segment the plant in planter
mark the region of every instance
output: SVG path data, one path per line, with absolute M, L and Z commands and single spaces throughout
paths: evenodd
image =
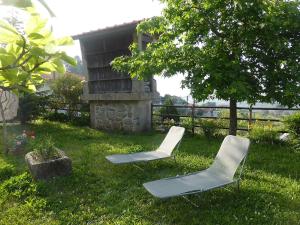
M 35 140 L 30 143 L 30 146 L 33 151 L 26 153 L 25 160 L 29 168 L 30 172 L 34 179 L 47 179 L 52 178 L 58 176 L 65 176 L 71 174 L 72 170 L 72 162 L 70 158 L 66 156 L 64 152 L 55 147 L 55 145 L 51 137 L 44 137 L 42 141 L 40 140 Z
M 9 153 L 14 155 L 18 155 L 24 152 L 25 148 L 26 145 L 29 139 L 35 139 L 35 132 L 33 131 L 29 131 L 23 130 L 23 132 L 22 134 L 15 137 L 12 144 L 12 148 L 9 149 Z

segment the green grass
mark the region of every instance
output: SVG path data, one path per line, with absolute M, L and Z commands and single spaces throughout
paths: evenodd
M 196 171 L 208 167 L 212 161 L 218 149 L 222 139 L 213 139 L 209 140 L 200 136 L 185 136 L 180 147 L 176 163 L 172 160 L 159 161 L 140 165 L 145 169 L 144 173 L 132 165 L 123 165 L 115 166 L 106 161 L 104 157 L 109 154 L 133 152 L 153 149 L 158 146 L 165 134 L 152 133 L 144 134 L 122 134 L 108 133 L 56 123 L 40 122 L 30 126 L 40 139 L 48 134 L 52 136 L 58 147 L 64 150 L 73 161 L 73 172 L 72 176 L 53 179 L 47 182 L 37 182 L 32 180 L 27 171 L 23 156 L 16 157 L 0 155 L 0 224 L 125 224 L 178 224 L 182 225 L 203 224 L 300 224 L 300 154 L 290 150 L 289 146 L 252 144 L 246 164 L 240 192 L 233 186 L 201 194 L 189 196 L 190 200 L 198 204 L 199 208 L 193 206 L 182 198 L 176 198 L 160 200 L 153 197 L 141 186 L 145 182 L 162 178 Z M 12 127 L 16 133 L 21 131 L 24 127 Z

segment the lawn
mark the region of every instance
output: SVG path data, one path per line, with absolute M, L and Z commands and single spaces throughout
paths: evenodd
M 86 128 L 80 128 L 64 124 L 40 122 L 29 126 L 36 132 L 38 138 L 42 138 L 47 134 L 51 135 L 59 147 L 67 153 L 73 161 L 73 172 L 72 176 L 53 179 L 47 182 L 36 182 L 31 179 L 24 161 L 24 156 L 17 157 L 0 155 L 0 224 L 125 224 L 179 224 L 183 225 L 206 224 L 300 224 L 300 153 L 294 152 L 288 146 L 252 144 L 246 164 L 240 192 L 233 186 L 196 195 L 188 196 L 190 200 L 198 204 L 198 209 L 180 197 L 164 200 L 157 199 L 151 196 L 141 185 L 145 182 L 166 177 L 197 171 L 208 167 L 212 161 L 223 139 L 216 139 L 208 140 L 204 137 L 185 135 L 177 155 L 177 162 L 170 160 L 159 161 L 141 165 L 145 172 L 131 165 L 115 166 L 106 161 L 104 156 L 109 154 L 133 152 L 155 149 L 159 144 L 165 135 L 158 133 L 136 134 L 107 133 Z M 22 132 L 23 127 L 18 126 L 9 129 Z

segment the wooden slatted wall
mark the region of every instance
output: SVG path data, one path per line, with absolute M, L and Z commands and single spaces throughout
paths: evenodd
M 132 82 L 129 74 L 119 73 L 111 69 L 110 63 L 114 58 L 123 55 L 130 55 L 129 46 L 133 40 L 133 33 L 134 32 L 130 31 L 120 33 L 111 35 L 95 37 L 85 40 L 84 45 L 86 57 L 87 67 L 89 75 L 89 79 L 88 83 L 89 87 L 89 94 L 100 94 L 106 92 L 131 92 L 132 88 Z

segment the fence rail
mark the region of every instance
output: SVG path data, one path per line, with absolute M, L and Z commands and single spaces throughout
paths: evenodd
M 73 107 L 75 104 L 76 106 L 75 108 L 71 108 L 65 107 L 69 104 L 68 103 L 62 102 L 49 102 L 49 105 L 44 107 L 45 110 L 52 110 L 57 111 L 61 110 L 61 111 L 78 112 L 84 112 L 89 113 L 90 111 L 89 107 L 89 103 L 80 102 L 76 103 L 73 103 Z
M 167 107 L 182 108 L 186 108 L 203 109 L 207 108 L 210 109 L 214 108 L 219 109 L 229 109 L 229 106 L 205 106 L 181 105 L 175 105 L 169 106 L 157 104 L 152 104 L 152 107 Z M 237 107 L 237 109 L 243 109 L 250 110 L 248 109 L 257 110 L 274 110 L 291 111 L 300 111 L 300 108 L 280 108 L 262 107 Z
M 230 106 L 206 106 L 186 105 L 174 105 L 170 106 L 155 104 L 151 104 L 151 121 L 152 127 L 154 124 L 159 125 L 163 124 L 163 118 L 171 117 L 180 119 L 181 118 L 191 118 L 192 122 L 191 126 L 192 128 L 192 133 L 194 133 L 196 127 L 202 127 L 195 123 L 195 119 L 211 119 L 230 120 L 230 117 L 208 116 L 200 116 L 195 114 L 195 110 L 202 109 L 210 109 L 214 110 L 223 109 L 230 109 Z M 237 120 L 240 121 L 248 121 L 248 127 L 246 128 L 238 127 L 237 130 L 245 131 L 249 131 L 251 123 L 258 121 L 280 123 L 284 122 L 280 119 L 268 118 L 254 118 L 253 114 L 259 111 L 299 111 L 300 113 L 300 108 L 285 108 L 257 107 L 237 107 L 237 110 L 246 110 L 248 117 L 244 118 L 238 117 Z M 185 109 L 190 110 L 190 114 L 164 114 L 155 112 L 155 108 L 168 108 Z M 160 122 L 154 121 L 153 116 L 160 117 Z M 229 129 L 229 127 L 224 127 L 222 126 L 218 129 Z M 286 132 L 282 130 L 278 132 Z M 181 124 L 177 123 L 179 125 Z

